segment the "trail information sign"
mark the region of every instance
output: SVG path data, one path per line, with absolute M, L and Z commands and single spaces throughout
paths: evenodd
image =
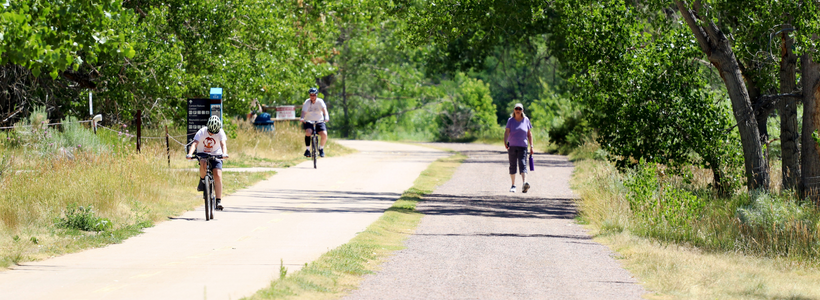
M 198 130 L 207 125 L 208 119 L 212 116 L 218 116 L 221 120 L 223 119 L 222 112 L 223 105 L 222 98 L 222 88 L 210 88 L 210 99 L 188 99 L 187 138 L 187 143 L 189 143 L 193 140 L 194 136 Z
M 196 132 L 203 127 L 207 126 L 207 122 L 211 115 L 216 115 L 222 118 L 222 99 L 188 99 L 187 137 L 187 142 L 190 143 L 193 139 Z

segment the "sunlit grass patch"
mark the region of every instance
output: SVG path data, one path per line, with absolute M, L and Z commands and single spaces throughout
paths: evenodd
M 375 222 L 349 242 L 326 253 L 297 272 L 274 281 L 269 287 L 261 290 L 246 299 L 324 299 L 341 297 L 347 292 L 356 288 L 364 275 L 371 273 L 394 251 L 404 249 L 403 240 L 414 231 L 423 215 L 415 211 L 416 203 L 425 195 L 430 193 L 438 186 L 446 182 L 466 157 L 459 154 L 434 161 L 416 180 L 413 187 L 404 192 L 400 198 Z
M 695 248 L 671 244 L 663 244 L 625 232 L 598 236 L 595 240 L 610 246 L 620 254 L 625 267 L 636 276 L 644 287 L 657 293 L 648 298 L 666 299 L 820 299 L 820 288 L 816 285 L 820 280 L 820 269 L 787 259 L 775 259 L 741 255 L 736 253 L 709 253 Z

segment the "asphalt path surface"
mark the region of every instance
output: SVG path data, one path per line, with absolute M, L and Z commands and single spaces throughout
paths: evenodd
M 457 170 L 450 181 L 444 184 L 418 204 L 417 209 L 425 214 L 415 233 L 405 241 L 406 249 L 399 251 L 387 261 L 377 273 L 366 276 L 360 288 L 344 299 L 640 299 L 646 292 L 629 273 L 622 268 L 609 249 L 593 241 L 587 232 L 573 221 L 576 211 L 568 182 L 574 166 L 563 156 L 535 154 L 535 171 L 530 173 L 528 180 L 532 187 L 526 194 L 521 193 L 521 177 L 517 176 L 518 193 L 511 193 L 507 154 L 503 147 L 472 144 L 435 144 L 462 152 L 469 157 Z
M 236 299 L 249 295 L 269 285 L 271 280 L 278 278 L 281 258 L 291 273 L 329 250 L 347 242 L 383 214 L 431 162 L 450 154 L 430 148 L 403 144 L 366 141 L 337 141 L 343 145 L 357 149 L 358 153 L 346 156 L 320 159 L 315 170 L 311 160 L 280 171 L 269 179 L 222 199 L 226 210 L 215 212 L 215 220 L 205 222 L 203 207 L 145 229 L 145 233 L 118 244 L 37 262 L 24 263 L 0 274 L 0 299 Z M 196 179 L 191 177 L 191 187 L 195 188 Z

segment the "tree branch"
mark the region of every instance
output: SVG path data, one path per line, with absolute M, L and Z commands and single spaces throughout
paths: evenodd
M 694 13 L 688 8 L 688 5 L 685 0 L 676 0 L 675 2 L 685 21 L 692 31 L 700 46 L 702 50 L 707 56 L 711 54 L 711 47 L 708 36 L 702 27 L 698 25 L 695 19 Z
M 779 101 L 785 98 L 794 98 L 799 101 L 802 99 L 803 95 L 801 91 L 798 91 L 794 93 L 789 93 L 770 95 L 764 95 L 759 98 L 756 102 L 754 106 L 754 112 L 763 111 L 769 111 L 774 108 Z

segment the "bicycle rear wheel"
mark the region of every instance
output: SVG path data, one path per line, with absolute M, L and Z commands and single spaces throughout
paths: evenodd
M 312 157 L 314 165 L 314 169 L 318 168 L 317 167 L 318 146 L 317 143 L 318 143 L 318 139 L 315 133 L 314 132 L 312 139 Z
M 211 194 L 212 192 L 210 179 L 207 175 L 204 180 L 205 180 L 205 189 L 203 192 L 205 208 L 205 219 L 206 221 L 210 220 L 211 214 L 210 209 L 211 211 L 210 200 L 212 196 Z

